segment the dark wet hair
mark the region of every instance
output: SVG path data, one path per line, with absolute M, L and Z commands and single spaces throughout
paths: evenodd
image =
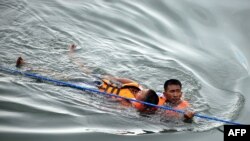
M 179 85 L 181 89 L 182 87 L 182 85 L 180 81 L 176 79 L 170 79 L 166 81 L 165 80 L 164 86 L 164 90 L 167 90 L 168 86 L 171 85 Z
M 159 100 L 158 96 L 154 90 L 150 89 L 149 89 L 145 96 L 145 99 L 142 101 L 149 103 L 157 105 L 159 101 Z M 146 105 L 145 104 L 146 108 L 151 108 L 155 106 Z

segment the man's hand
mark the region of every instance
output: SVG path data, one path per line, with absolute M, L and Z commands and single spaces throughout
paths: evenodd
M 19 68 L 25 64 L 24 60 L 21 56 L 19 57 L 18 58 L 16 62 L 16 67 Z
M 185 111 L 184 116 L 185 119 L 187 120 L 192 119 L 195 113 L 196 112 L 189 111 Z
M 77 45 L 73 44 L 69 46 L 70 53 L 73 53 L 75 51 L 76 47 L 76 46 Z

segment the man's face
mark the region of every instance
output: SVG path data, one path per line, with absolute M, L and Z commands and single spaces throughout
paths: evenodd
M 181 99 L 182 94 L 181 89 L 182 88 L 178 85 L 168 85 L 167 89 L 163 92 L 165 93 L 163 93 L 167 100 L 169 102 L 173 104 L 174 104 L 180 101 Z

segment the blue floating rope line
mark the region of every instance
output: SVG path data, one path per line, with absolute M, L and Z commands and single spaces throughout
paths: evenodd
M 112 96 L 118 98 L 122 98 L 127 100 L 141 103 L 147 105 L 162 109 L 172 111 L 183 114 L 186 113 L 182 110 L 177 110 L 167 106 L 161 106 L 153 104 L 147 102 L 141 101 L 135 99 L 127 98 L 118 95 L 102 92 L 98 91 L 100 90 L 85 87 L 77 85 L 67 82 L 59 80 L 52 79 L 38 74 L 26 72 L 14 69 L 10 69 L 5 67 L 0 66 L 0 70 L 8 73 L 21 75 L 31 78 L 54 83 L 56 85 L 71 87 L 72 88 L 77 89 L 88 92 L 105 95 Z M 243 124 L 232 121 L 225 120 L 214 117 L 212 117 L 195 113 L 194 116 L 205 119 L 210 120 L 212 120 L 222 122 L 229 124 L 236 125 L 243 125 Z

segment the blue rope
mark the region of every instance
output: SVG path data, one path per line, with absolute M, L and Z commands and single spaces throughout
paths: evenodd
M 135 99 L 126 98 L 118 95 L 102 92 L 98 91 L 100 90 L 85 87 L 77 85 L 67 82 L 53 79 L 43 76 L 33 73 L 26 72 L 17 70 L 15 69 L 11 69 L 4 67 L 0 66 L 0 70 L 8 73 L 22 75 L 26 77 L 32 78 L 54 83 L 56 85 L 65 86 L 84 91 L 98 94 L 107 95 L 119 98 L 122 98 L 131 101 L 138 102 L 143 104 L 152 106 L 158 108 L 166 110 L 173 111 L 179 113 L 184 114 L 185 112 L 181 110 L 177 110 L 167 106 L 160 106 L 146 102 L 137 100 Z M 201 115 L 197 113 L 195 113 L 194 116 L 205 119 L 210 120 L 212 120 L 222 122 L 229 124 L 236 125 L 243 125 L 243 124 L 231 121 L 220 119 L 215 117 L 211 117 L 203 115 Z

